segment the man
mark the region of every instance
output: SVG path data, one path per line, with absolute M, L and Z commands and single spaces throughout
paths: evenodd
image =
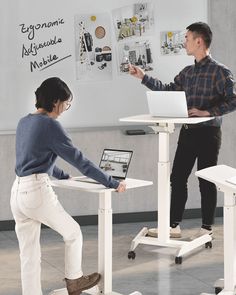
M 179 224 L 182 220 L 184 210 L 187 199 L 187 181 L 196 160 L 197 158 L 197 169 L 203 169 L 217 164 L 218 155 L 221 143 L 221 131 L 222 115 L 236 110 L 236 93 L 234 87 L 234 82 L 232 74 L 228 68 L 214 60 L 210 55 L 210 46 L 212 39 L 212 33 L 210 27 L 205 23 L 199 21 L 188 26 L 185 38 L 185 48 L 188 55 L 192 55 L 195 59 L 194 64 L 186 67 L 176 76 L 173 83 L 165 84 L 159 80 L 148 76 L 142 69 L 132 65 L 129 68 L 130 74 L 142 80 L 142 84 L 155 91 L 185 91 L 187 99 L 189 117 L 207 117 L 211 116 L 215 118 L 206 122 L 192 125 L 184 124 L 181 129 L 174 161 L 170 180 L 171 184 L 170 236 L 178 238 L 181 237 L 181 230 Z M 196 237 L 204 234 L 212 234 L 212 225 L 214 221 L 214 216 L 217 198 L 217 194 L 215 185 L 199 178 L 199 182 L 201 197 L 202 221 L 202 225 L 200 230 Z

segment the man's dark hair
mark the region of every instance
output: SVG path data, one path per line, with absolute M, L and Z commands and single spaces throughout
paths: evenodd
M 186 29 L 194 33 L 198 36 L 201 36 L 204 41 L 205 44 L 207 48 L 209 48 L 212 40 L 212 32 L 210 28 L 207 23 L 201 22 L 195 22 L 187 27 Z
M 42 108 L 44 109 L 48 112 L 52 112 L 54 105 L 58 100 L 61 101 L 67 101 L 71 96 L 72 98 L 72 93 L 66 83 L 59 78 L 55 77 L 51 77 L 42 82 L 42 83 L 37 89 L 35 93 L 36 97 L 36 103 L 35 105 L 38 110 L 38 108 Z

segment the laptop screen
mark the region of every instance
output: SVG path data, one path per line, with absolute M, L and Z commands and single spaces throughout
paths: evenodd
M 133 151 L 127 150 L 126 150 L 105 149 L 104 149 L 99 166 L 102 169 L 108 174 L 117 179 L 125 179 L 127 174 Z

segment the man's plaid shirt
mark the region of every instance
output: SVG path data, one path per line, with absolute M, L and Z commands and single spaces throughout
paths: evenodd
M 221 126 L 221 115 L 231 112 L 236 110 L 236 93 L 233 76 L 229 69 L 216 61 L 209 56 L 207 56 L 199 62 L 194 63 L 196 64 L 185 67 L 175 78 L 173 83 L 167 84 L 162 83 L 160 80 L 145 75 L 142 81 L 142 83 L 150 89 L 156 91 L 185 91 L 186 95 L 188 108 L 196 108 L 202 110 L 207 110 L 211 116 L 217 117 L 213 120 L 209 121 L 200 124 L 210 126 Z

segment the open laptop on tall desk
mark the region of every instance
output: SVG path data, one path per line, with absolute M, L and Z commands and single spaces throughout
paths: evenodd
M 147 91 L 147 98 L 149 111 L 151 116 L 156 117 L 183 118 L 187 118 L 188 116 L 188 112 L 185 92 L 183 91 Z
M 99 167 L 112 177 L 118 180 L 123 180 L 126 178 L 128 171 L 130 162 L 132 157 L 133 151 L 127 150 L 108 149 L 104 149 L 101 157 Z M 72 179 L 83 182 L 92 183 L 99 183 L 94 180 L 88 177 L 84 176 L 80 177 L 76 177 Z

